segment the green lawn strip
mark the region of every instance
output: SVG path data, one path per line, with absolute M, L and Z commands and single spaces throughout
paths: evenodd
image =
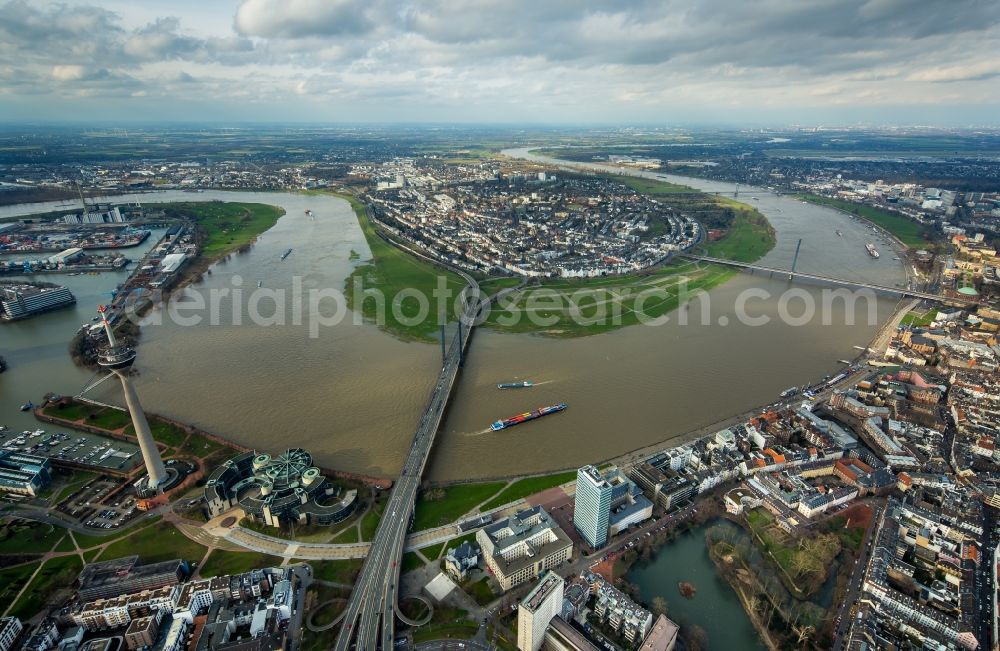
M 870 221 L 884 228 L 909 247 L 920 248 L 928 243 L 922 236 L 923 228 L 920 224 L 903 216 L 871 206 L 855 203 L 850 201 L 809 194 L 794 195 L 801 200 L 837 209 L 854 214 Z
M 702 247 L 709 256 L 745 262 L 753 262 L 759 259 L 772 249 L 776 241 L 773 230 L 765 218 L 755 211 L 739 210 L 736 214 L 729 228 L 724 236 L 718 240 L 706 242 Z
M 333 538 L 331 542 L 337 544 L 348 544 L 361 542 L 358 531 L 356 527 L 352 527 L 345 530 Z
M 44 563 L 37 575 L 33 579 L 12 609 L 11 614 L 24 620 L 29 619 L 40 611 L 48 602 L 54 592 L 62 588 L 67 588 L 73 584 L 83 567 L 81 559 L 75 555 L 53 558 Z
M 907 313 L 901 320 L 901 325 L 916 327 L 926 327 L 933 321 L 937 313 L 937 309 L 933 309 L 926 312 L 912 311 Z
M 64 531 L 64 535 L 52 551 L 57 552 L 70 552 L 76 550 L 73 541 L 70 537 L 68 531 Z
M 403 323 L 419 314 L 421 308 L 414 299 L 402 300 L 397 309 L 393 309 L 393 301 L 403 290 L 414 291 L 426 297 L 433 305 L 437 303 L 432 294 L 438 286 L 438 278 L 442 278 L 454 298 L 466 284 L 455 274 L 448 272 L 403 251 L 382 239 L 369 218 L 365 205 L 351 195 L 337 194 L 350 202 L 372 253 L 372 261 L 358 266 L 345 282 L 345 293 L 348 305 L 352 310 L 359 311 L 368 319 L 377 319 L 380 310 L 376 300 L 355 291 L 356 284 L 360 284 L 362 291 L 370 289 L 377 290 L 385 298 L 384 319 L 379 319 L 379 326 L 394 335 L 406 339 L 434 341 L 439 329 L 437 315 L 432 313 L 415 325 Z
M 699 193 L 699 191 L 689 186 L 650 179 L 643 177 L 612 175 L 611 179 L 624 184 L 640 193 L 656 197 L 663 196 L 667 196 L 680 193 L 685 194 Z
M 43 409 L 43 413 L 50 416 L 74 421 L 87 418 L 91 415 L 105 411 L 106 408 L 79 402 L 74 402 L 69 404 L 58 403 L 54 405 L 49 405 Z
M 400 569 L 400 573 L 406 573 L 423 567 L 426 563 L 415 551 L 405 552 L 401 560 Z
M 292 562 L 304 562 L 309 564 L 313 569 L 315 579 L 344 584 L 353 584 L 362 566 L 364 559 L 347 559 L 325 560 L 318 561 L 305 559 L 299 559 Z
M 16 523 L 9 520 L 0 525 L 0 554 L 39 554 L 50 551 L 66 536 L 66 530 L 60 527 L 44 523 L 18 519 Z
M 363 541 L 370 541 L 373 539 L 385 507 L 387 498 L 383 498 L 375 502 L 362 518 L 360 525 L 360 539 Z
M 94 562 L 99 556 L 102 550 L 99 549 L 93 549 L 83 552 L 84 559 L 88 563 Z
M 479 283 L 481 291 L 486 295 L 492 295 L 504 289 L 515 287 L 523 281 L 520 277 L 504 277 L 502 278 L 495 278 L 482 281 Z
M 681 303 L 728 280 L 736 274 L 736 270 L 713 265 L 697 266 L 687 262 L 658 268 L 641 275 L 599 279 L 546 281 L 541 287 L 530 287 L 503 301 L 492 309 L 485 325 L 498 330 L 515 333 L 534 333 L 557 337 L 572 337 L 599 334 L 642 323 L 652 322 L 675 310 Z
M 0 570 L 0 613 L 4 612 L 10 606 L 32 574 L 39 566 L 38 561 L 27 564 Z
M 162 522 L 138 531 L 132 535 L 120 539 L 110 545 L 101 556 L 103 561 L 137 554 L 145 564 L 175 559 L 197 562 L 205 555 L 206 547 L 189 539 L 171 524 L 166 522 Z
M 126 412 L 115 409 L 108 408 L 88 418 L 87 423 L 96 427 L 107 430 L 112 431 L 120 429 L 131 423 L 130 415 Z
M 440 556 L 443 549 L 446 543 L 439 543 L 424 547 L 419 550 L 425 557 L 432 561 L 437 560 Z
M 432 640 L 449 638 L 462 639 L 471 639 L 476 633 L 479 627 L 477 623 L 467 619 L 468 611 L 444 606 L 437 606 L 434 610 L 432 618 L 428 624 L 416 628 L 413 632 L 413 643 L 420 643 Z
M 538 477 L 526 478 L 515 482 L 506 488 L 499 494 L 481 507 L 483 512 L 535 494 L 542 491 L 555 487 L 574 480 L 576 476 L 576 471 L 568 471 L 563 473 Z
M 413 530 L 418 531 L 448 524 L 458 519 L 477 505 L 494 495 L 505 486 L 505 482 L 480 483 L 462 484 L 433 489 L 421 494 L 416 504 Z
M 118 540 L 141 528 L 150 526 L 162 520 L 162 516 L 157 515 L 147 520 L 144 520 L 123 530 L 110 530 L 108 534 L 104 536 L 93 534 L 83 534 L 76 532 L 72 533 L 78 545 L 81 549 L 89 549 L 96 546 Z
M 262 233 L 271 228 L 284 213 L 282 209 L 274 206 L 256 203 L 230 202 L 214 202 L 167 203 L 162 207 L 169 217 L 189 218 L 195 221 L 203 236 L 201 255 L 210 260 L 227 254 L 251 243 Z
M 280 566 L 283 559 L 279 557 L 252 552 L 237 552 L 218 549 L 214 549 L 199 569 L 200 577 L 206 578 L 224 575 L 241 574 L 256 569 Z
M 176 447 L 183 443 L 188 435 L 183 429 L 171 423 L 160 420 L 154 417 L 149 417 L 150 430 L 155 440 L 169 447 Z M 130 424 L 125 430 L 126 434 L 134 436 L 134 427 Z

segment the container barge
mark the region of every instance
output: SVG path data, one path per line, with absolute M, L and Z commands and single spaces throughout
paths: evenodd
M 564 402 L 558 404 L 539 408 L 535 410 L 517 415 L 507 419 L 495 421 L 490 427 L 493 431 L 497 431 L 539 418 L 554 413 L 560 412 L 568 408 Z

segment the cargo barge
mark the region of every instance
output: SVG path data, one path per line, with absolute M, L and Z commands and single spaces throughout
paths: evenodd
M 501 383 L 497 384 L 497 389 L 531 388 L 534 384 L 533 381 L 529 380 L 524 380 L 526 381 Z
M 294 249 L 290 248 L 281 256 L 280 260 L 284 260 L 289 256 L 290 256 Z
M 558 404 L 539 408 L 535 410 L 517 415 L 507 419 L 495 421 L 490 427 L 494 431 L 498 431 L 554 413 L 560 412 L 568 408 L 564 402 Z

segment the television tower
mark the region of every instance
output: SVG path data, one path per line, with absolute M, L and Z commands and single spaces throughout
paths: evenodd
M 120 379 L 128 409 L 138 441 L 148 476 L 145 488 L 150 491 L 154 491 L 167 481 L 168 475 L 153 437 L 137 394 L 128 375 L 137 355 L 135 350 L 130 346 L 118 344 L 106 316 L 106 306 L 102 305 L 98 308 L 108 339 L 108 346 L 100 351 L 98 358 L 98 365 L 111 371 Z

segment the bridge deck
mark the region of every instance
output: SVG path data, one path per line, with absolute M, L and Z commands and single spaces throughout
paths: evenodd
M 334 648 L 343 651 L 351 649 L 391 649 L 393 644 L 400 562 L 423 471 L 460 368 L 462 359 L 481 305 L 476 281 L 465 273 L 459 272 L 466 281 L 465 297 L 466 309 L 445 358 L 437 381 L 417 427 L 398 480 L 393 487 L 365 561 L 345 610 L 345 614 Z
M 751 270 L 782 274 L 786 274 L 791 278 L 795 277 L 816 280 L 846 286 L 866 289 L 928 300 L 954 302 L 966 304 L 974 304 L 979 302 L 975 299 L 960 297 L 948 297 L 936 294 L 900 287 L 894 287 L 872 283 L 842 279 L 824 275 L 800 272 L 770 267 L 763 265 L 680 252 L 680 256 L 693 260 Z

